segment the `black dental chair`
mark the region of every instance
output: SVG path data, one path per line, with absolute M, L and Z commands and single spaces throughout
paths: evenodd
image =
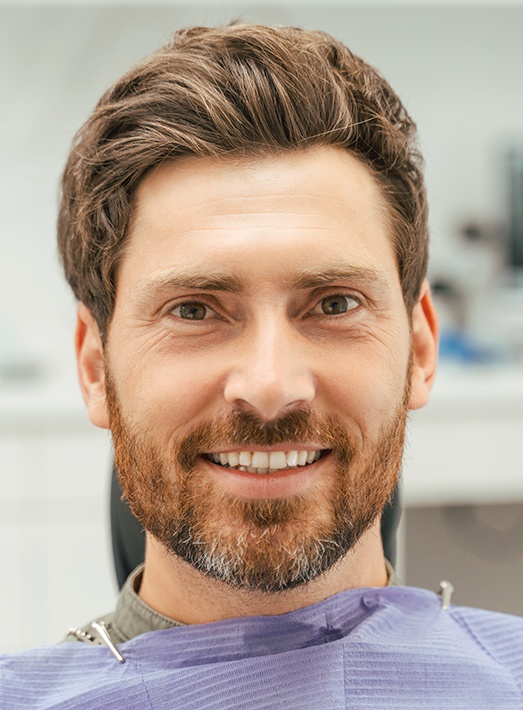
M 132 513 L 126 501 L 122 500 L 122 495 L 115 468 L 113 466 L 111 486 L 110 506 L 112 545 L 115 568 L 119 588 L 121 588 L 129 574 L 144 560 L 145 542 L 145 535 L 140 524 Z M 390 500 L 385 509 L 381 523 L 381 532 L 385 555 L 394 567 L 396 556 L 396 534 L 401 515 L 399 487 L 396 487 Z

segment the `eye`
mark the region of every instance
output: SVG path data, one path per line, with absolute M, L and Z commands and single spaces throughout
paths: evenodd
M 341 294 L 332 294 L 322 299 L 312 311 L 314 313 L 319 313 L 318 309 L 321 308 L 321 312 L 326 315 L 338 315 L 354 309 L 360 305 L 358 300 L 354 297 Z
M 185 320 L 190 320 L 199 321 L 204 320 L 210 317 L 215 317 L 214 311 L 204 304 L 200 302 L 184 302 L 171 309 L 170 313 L 175 316 Z

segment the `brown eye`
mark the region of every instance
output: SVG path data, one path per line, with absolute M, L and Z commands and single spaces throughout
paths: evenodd
M 179 316 L 181 318 L 189 320 L 204 320 L 207 314 L 207 309 L 205 305 L 201 303 L 196 302 L 182 303 L 176 310 L 178 310 Z
M 321 300 L 321 307 L 324 314 L 329 315 L 334 315 L 344 313 L 350 309 L 355 307 L 355 300 L 343 295 L 332 295 Z

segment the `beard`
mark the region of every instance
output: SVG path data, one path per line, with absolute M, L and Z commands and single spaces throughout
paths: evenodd
M 183 560 L 205 575 L 233 587 L 268 593 L 282 592 L 311 582 L 344 558 L 381 515 L 400 475 L 410 389 L 408 376 L 403 400 L 381 428 L 377 440 L 362 449 L 336 416 L 318 414 L 308 409 L 290 412 L 275 421 L 267 422 L 237 407 L 229 415 L 202 422 L 179 441 L 159 442 L 155 434 L 124 417 L 110 373 L 106 370 L 106 390 L 117 470 L 123 494 L 143 528 L 158 540 L 168 552 Z M 246 450 L 291 443 L 300 445 L 313 442 L 329 452 L 331 466 L 325 466 L 312 490 L 288 498 L 266 499 L 248 499 L 234 496 L 218 487 L 201 458 L 206 453 L 223 451 L 233 446 Z

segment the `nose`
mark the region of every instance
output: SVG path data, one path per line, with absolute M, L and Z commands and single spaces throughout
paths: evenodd
M 225 386 L 224 396 L 228 403 L 250 411 L 267 421 L 276 419 L 288 411 L 300 408 L 312 402 L 316 394 L 315 380 L 311 371 L 306 362 L 308 355 L 307 345 L 289 322 L 278 323 L 276 318 L 267 317 L 256 327 L 250 329 L 236 342 L 237 350 L 234 355 Z

